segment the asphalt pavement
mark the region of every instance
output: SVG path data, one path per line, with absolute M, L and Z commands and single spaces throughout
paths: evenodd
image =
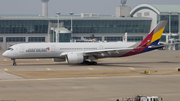
M 74 65 L 69 65 L 64 62 L 60 63 L 55 63 L 50 59 L 43 59 L 17 60 L 17 66 L 13 66 L 11 60 L 0 56 L 0 100 L 32 101 L 116 101 L 116 99 L 121 99 L 124 97 L 132 97 L 138 95 L 150 95 L 163 97 L 164 101 L 178 101 L 180 98 L 180 90 L 179 86 L 180 82 L 180 74 L 177 70 L 180 66 L 180 51 L 171 51 L 157 50 L 155 51 L 146 53 L 134 56 L 122 58 L 110 58 L 98 60 L 98 65 L 82 65 L 78 64 Z M 152 71 L 149 75 L 144 74 L 144 71 Z M 0 50 L 0 54 L 2 54 L 4 50 Z

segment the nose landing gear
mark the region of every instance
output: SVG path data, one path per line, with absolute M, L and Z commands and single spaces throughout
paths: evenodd
M 13 66 L 16 66 L 17 65 L 14 58 L 13 60 L 12 58 L 13 62 Z

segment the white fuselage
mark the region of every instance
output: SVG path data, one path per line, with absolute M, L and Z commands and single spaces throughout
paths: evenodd
M 105 50 L 110 49 L 120 49 L 127 48 L 131 47 L 137 43 L 134 42 L 115 42 L 111 43 L 30 43 L 18 44 L 11 47 L 10 46 L 10 50 L 8 50 L 2 55 L 8 58 L 17 59 L 21 59 L 38 58 L 59 58 L 62 53 L 74 52 L 78 52 L 83 53 L 85 51 Z M 117 57 L 119 56 L 118 54 Z

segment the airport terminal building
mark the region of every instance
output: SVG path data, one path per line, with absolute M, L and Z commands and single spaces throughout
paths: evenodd
M 161 39 L 161 42 L 167 43 L 171 43 L 172 40 L 174 44 L 175 43 L 179 43 L 180 26 L 180 5 L 155 5 L 145 4 L 141 4 L 137 6 L 131 10 L 131 16 L 136 17 L 148 17 L 152 18 L 151 26 L 151 30 L 159 21 L 164 20 L 168 21 L 168 22 L 165 29 L 164 33 Z
M 45 16 L 33 15 L 6 15 L 0 14 L 0 49 L 6 49 L 10 46 L 18 43 L 35 42 L 56 42 L 56 34 L 57 30 L 60 30 L 57 37 L 59 42 L 70 42 L 69 38 L 70 39 L 81 39 L 85 38 L 87 39 L 91 38 L 90 35 L 94 35 L 97 41 L 102 41 L 113 42 L 118 41 L 122 41 L 123 37 L 126 32 L 129 34 L 127 38 L 129 42 L 136 41 L 142 41 L 149 32 L 149 31 L 153 29 L 158 22 L 162 20 L 167 20 L 168 22 L 162 38 L 160 42 L 169 43 L 172 38 L 174 43 L 178 42 L 179 38 L 180 26 L 179 27 L 180 21 L 180 14 L 179 12 L 180 6 L 176 5 L 157 5 L 141 4 L 130 10 L 128 10 L 130 7 L 122 6 L 116 8 L 116 16 L 110 15 L 100 15 L 96 13 L 86 13 L 70 15 L 61 15 L 58 17 L 49 17 Z M 121 14 L 122 11 L 117 9 L 122 9 L 122 7 L 126 7 L 125 8 L 127 12 Z M 58 23 L 58 19 L 59 18 L 59 26 Z

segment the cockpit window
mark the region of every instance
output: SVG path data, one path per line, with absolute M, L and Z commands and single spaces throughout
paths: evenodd
M 6 50 L 10 50 L 13 51 L 13 48 L 9 48 Z

